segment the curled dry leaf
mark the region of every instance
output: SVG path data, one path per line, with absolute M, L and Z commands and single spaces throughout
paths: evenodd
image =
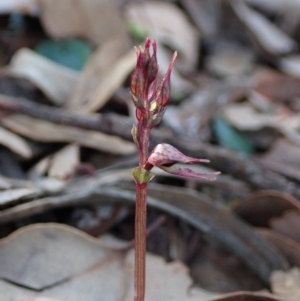
M 25 158 L 31 158 L 32 156 L 32 150 L 28 143 L 23 139 L 17 135 L 16 135 L 12 132 L 9 131 L 2 127 L 0 127 L 0 143 L 8 148 L 12 151 L 21 156 Z
M 1 266 L 0 273 L 1 277 L 0 284 L 1 301 L 8 300 L 16 301 L 22 298 L 47 298 L 68 301 L 97 300 L 100 295 L 103 300 L 133 300 L 133 260 L 133 252 L 129 252 L 124 259 L 124 252 L 120 252 L 104 247 L 98 240 L 70 227 L 56 224 L 40 224 L 26 227 L 16 232 L 0 242 L 0 262 Z M 192 297 L 187 293 L 192 282 L 187 269 L 182 263 L 176 262 L 167 264 L 157 256 L 147 254 L 148 267 L 147 272 L 147 300 L 200 301 L 210 300 L 216 295 L 199 289 L 195 290 Z
M 276 55 L 291 52 L 296 46 L 295 42 L 287 35 L 277 27 L 261 14 L 248 7 L 242 0 L 231 0 L 232 6 L 236 14 L 240 20 L 247 28 L 253 35 L 263 49 L 269 53 Z
M 32 118 L 24 115 L 19 115 L 15 114 L 2 118 L 0 122 L 6 127 L 19 134 L 34 140 L 45 142 L 69 142 L 111 153 L 118 154 L 131 154 L 136 152 L 136 148 L 134 144 L 115 136 L 110 136 L 99 132 L 80 129 L 70 126 L 66 126 L 60 125 L 46 121 Z
M 164 44 L 167 44 L 179 53 L 178 62 L 180 65 L 180 61 L 186 70 L 194 69 L 198 60 L 198 50 L 199 38 L 195 29 L 181 10 L 171 3 L 163 2 L 145 2 L 141 3 L 133 2 L 126 7 L 126 16 L 128 21 L 135 23 L 146 28 L 150 37 L 151 36 Z M 161 61 L 158 56 L 158 61 Z M 162 70 L 164 73 L 166 70 Z
M 14 55 L 8 67 L 8 74 L 12 76 L 24 78 L 32 82 L 40 89 L 57 105 L 62 105 L 69 96 L 75 85 L 79 76 L 79 73 L 71 69 L 58 64 L 38 54 L 31 50 L 24 48 L 20 48 Z
M 79 0 L 62 0 L 58 1 L 46 0 L 39 0 L 40 10 L 40 19 L 48 35 L 56 39 L 75 37 L 84 37 L 98 44 L 105 42 L 108 39 L 114 36 L 126 36 L 126 30 L 118 9 L 118 4 L 116 0 L 112 0 L 108 1 L 104 0 L 91 1 Z

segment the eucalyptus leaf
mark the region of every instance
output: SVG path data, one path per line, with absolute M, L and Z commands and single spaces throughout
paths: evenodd
M 213 121 L 213 130 L 216 137 L 220 145 L 240 152 L 249 154 L 254 152 L 254 146 L 253 142 L 249 139 L 241 132 L 237 130 L 231 126 L 223 119 L 219 117 L 215 117 Z
M 44 41 L 40 43 L 36 46 L 35 51 L 44 56 L 60 64 L 75 70 L 81 70 L 91 55 L 93 51 L 93 46 L 89 43 L 83 40 L 77 39 L 68 39 L 70 40 L 58 41 L 54 41 L 50 40 Z

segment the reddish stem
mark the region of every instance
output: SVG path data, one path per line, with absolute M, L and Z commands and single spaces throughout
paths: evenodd
M 146 199 L 147 197 L 147 189 L 148 183 L 144 184 L 136 184 L 136 203 L 135 226 L 135 286 L 135 301 L 144 301 L 145 291 L 145 282 L 146 248 L 146 229 L 147 207 Z
M 135 281 L 135 301 L 144 301 L 145 293 L 145 286 L 146 254 L 146 236 L 147 214 L 147 191 L 148 183 L 136 183 L 136 198 L 135 221 L 135 273 L 134 277 Z M 148 157 L 148 151 L 150 134 L 150 130 L 146 127 L 141 127 L 139 135 L 140 136 L 139 153 L 139 167 L 142 168 L 144 167 L 147 161 Z

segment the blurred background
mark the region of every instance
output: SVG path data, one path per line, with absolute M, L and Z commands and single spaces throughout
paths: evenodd
M 159 77 L 165 74 L 174 51 L 178 52 L 172 75 L 172 95 L 162 123 L 152 131 L 151 149 L 158 143 L 170 143 L 187 155 L 210 160 L 209 164 L 192 166 L 198 172 L 222 172 L 214 182 L 175 177 L 154 169 L 156 176 L 149 187 L 147 300 L 241 300 L 300 300 L 300 172 L 300 56 L 299 49 L 300 27 L 300 0 L 67 0 L 0 0 L 0 293 L 0 300 L 68 301 L 93 300 L 132 300 L 132 257 L 135 191 L 129 171 L 137 165 L 137 152 L 131 136 L 131 128 L 135 121 L 135 108 L 132 103 L 129 89 L 130 77 L 136 63 L 135 46 L 143 45 L 147 36 L 156 39 L 158 46 Z

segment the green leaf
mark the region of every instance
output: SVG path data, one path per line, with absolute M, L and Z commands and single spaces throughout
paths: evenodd
M 240 132 L 231 126 L 223 119 L 219 117 L 215 117 L 213 121 L 213 128 L 214 134 L 218 141 L 220 145 L 240 152 L 249 154 L 254 152 L 254 146 L 253 142 L 246 137 L 242 132 Z
M 131 170 L 131 174 L 135 182 L 136 183 L 141 184 L 145 184 L 149 182 L 153 179 L 155 175 L 152 173 L 142 168 L 137 167 L 137 168 Z
M 35 47 L 35 51 L 40 54 L 60 64 L 76 70 L 82 70 L 82 69 L 92 53 L 94 48 L 91 44 L 85 41 L 78 39 L 69 39 L 71 40 L 57 41 L 48 40 L 40 43 Z

